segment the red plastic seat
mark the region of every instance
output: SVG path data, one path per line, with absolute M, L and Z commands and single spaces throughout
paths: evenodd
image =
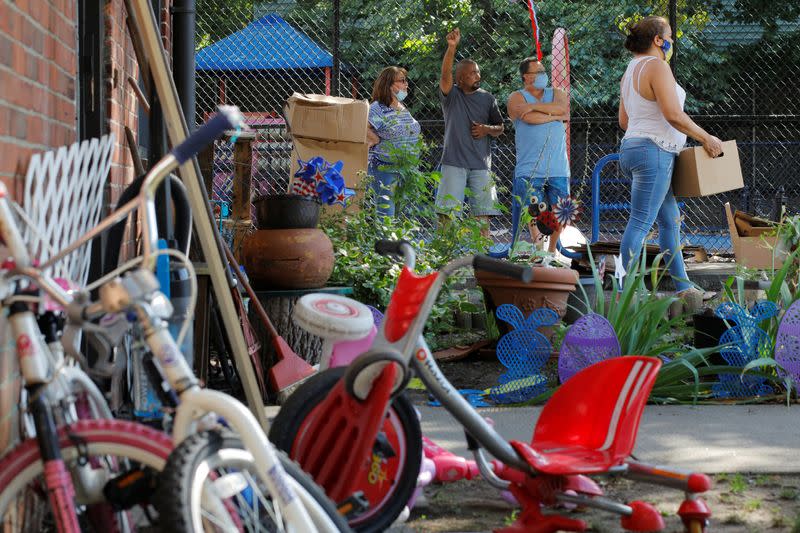
M 622 356 L 597 363 L 579 372 L 559 388 L 544 407 L 536 425 L 531 444 L 512 440 L 511 445 L 539 472 L 555 475 L 590 474 L 604 472 L 620 464 L 629 457 L 635 444 L 639 424 L 643 410 L 662 363 L 658 358 L 643 356 Z

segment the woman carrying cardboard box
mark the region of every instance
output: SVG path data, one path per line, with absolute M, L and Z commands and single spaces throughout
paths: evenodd
M 395 211 L 393 192 L 395 185 L 402 177 L 397 166 L 398 159 L 403 159 L 411 156 L 412 161 L 418 155 L 421 127 L 402 103 L 407 95 L 408 82 L 406 69 L 394 66 L 390 66 L 383 69 L 374 83 L 368 121 L 369 127 L 367 136 L 370 147 L 368 172 L 373 180 L 371 184 L 374 194 L 378 215 L 393 216 Z
M 619 125 L 625 132 L 620 151 L 620 169 L 631 181 L 631 214 L 621 241 L 621 259 L 626 271 L 635 265 L 647 234 L 657 220 L 659 230 L 658 235 L 659 243 L 677 290 L 677 294 L 691 311 L 701 305 L 703 293 L 689 281 L 680 249 L 680 212 L 671 187 L 672 174 L 676 158 L 689 136 L 701 143 L 710 156 L 717 157 L 722 151 L 722 141 L 697 125 L 683 110 L 686 93 L 676 82 L 668 63 L 673 51 L 672 31 L 666 19 L 655 16 L 648 16 L 629 26 L 625 47 L 634 54 L 620 83 Z

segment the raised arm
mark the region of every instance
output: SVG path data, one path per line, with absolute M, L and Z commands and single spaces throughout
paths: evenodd
M 447 34 L 446 40 L 447 42 L 447 49 L 444 54 L 441 67 L 440 88 L 443 95 L 448 95 L 453 85 L 453 66 L 456 49 L 461 37 L 459 28 L 456 28 Z

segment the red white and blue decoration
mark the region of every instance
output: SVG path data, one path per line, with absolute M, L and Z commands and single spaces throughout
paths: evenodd
M 299 169 L 294 175 L 295 179 L 292 185 L 292 193 L 315 198 L 328 205 L 339 204 L 346 206 L 349 199 L 355 195 L 355 191 L 345 186 L 345 180 L 341 173 L 343 166 L 341 161 L 331 164 L 322 157 L 318 156 L 305 161 L 298 159 Z
M 533 35 L 537 57 L 537 60 L 541 62 L 543 55 L 541 50 L 540 41 L 540 36 L 538 20 L 533 2 L 533 0 L 528 0 L 528 5 Z

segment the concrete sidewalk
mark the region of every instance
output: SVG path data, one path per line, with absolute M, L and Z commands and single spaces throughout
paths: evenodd
M 712 473 L 727 472 L 800 473 L 800 406 L 770 405 L 734 406 L 647 406 L 640 426 L 634 455 L 643 462 Z M 462 429 L 448 412 L 440 407 L 418 406 L 422 415 L 423 433 L 443 447 L 468 458 Z M 529 441 L 542 407 L 516 407 L 512 408 L 482 408 L 478 410 L 485 416 L 492 418 L 499 433 L 509 439 Z

